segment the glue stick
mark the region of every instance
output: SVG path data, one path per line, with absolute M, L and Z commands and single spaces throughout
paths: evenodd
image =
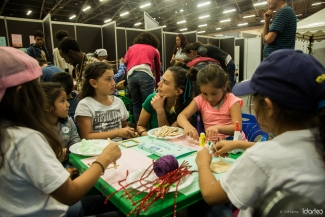
M 200 145 L 201 147 L 205 147 L 205 133 L 203 132 L 200 133 L 200 138 L 199 139 Z
M 236 121 L 234 134 L 233 139 L 233 141 L 242 140 L 242 138 L 241 133 L 239 129 L 239 125 L 238 121 Z M 240 152 L 244 152 L 243 151 L 242 149 L 235 149 L 231 151 L 232 154 L 236 154 Z

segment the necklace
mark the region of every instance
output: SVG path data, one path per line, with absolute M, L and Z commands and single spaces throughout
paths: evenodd
M 82 78 L 84 61 L 86 56 L 87 55 L 83 54 L 82 62 L 81 65 L 78 65 L 78 70 L 76 70 L 77 84 L 77 91 L 79 92 L 81 91 L 82 81 L 83 79 Z

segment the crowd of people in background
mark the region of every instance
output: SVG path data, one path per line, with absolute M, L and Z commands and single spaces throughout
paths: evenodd
M 114 205 L 103 203 L 104 196 L 85 196 L 102 174 L 101 170 L 121 157 L 121 150 L 113 141 L 89 168 L 82 174 L 69 163 L 69 147 L 82 139 L 110 139 L 114 141 L 148 135 L 148 130 L 166 125 L 184 128 L 184 132 L 194 140 L 198 140 L 199 134 L 193 121 L 197 114 L 201 114 L 204 131 L 207 137 L 226 137 L 234 134 L 236 122 L 242 134 L 243 141 L 221 141 L 215 148 L 219 155 L 238 148 L 248 150 L 220 180 L 216 180 L 210 169 L 211 155 L 206 148 L 198 152 L 196 160 L 198 167 L 200 189 L 205 202 L 195 204 L 189 208 L 189 216 L 232 216 L 234 209 L 240 210 L 240 216 L 251 216 L 253 203 L 273 190 L 281 187 L 286 190 L 305 195 L 317 205 L 325 204 L 325 134 L 324 130 L 325 86 L 325 71 L 323 66 L 313 57 L 294 50 L 296 22 L 295 13 L 281 0 L 270 0 L 269 9 L 264 15 L 265 20 L 263 34 L 264 47 L 263 60 L 250 81 L 238 83 L 238 68 L 232 56 L 217 46 L 196 41 L 189 42 L 184 34 L 177 34 L 169 67 L 163 72 L 158 38 L 150 32 L 143 32 L 136 37 L 124 56 L 116 60 L 108 60 L 109 52 L 103 48 L 87 53 L 81 50 L 77 41 L 65 30 L 58 30 L 55 35 L 59 43 L 53 51 L 53 58 L 46 47 L 44 33 L 38 30 L 34 32 L 35 43 L 27 49 L 27 54 L 14 48 L 0 47 L 2 55 L 0 61 L 0 184 L 1 194 L 0 213 L 6 216 L 84 216 L 93 215 L 124 216 Z M 262 131 L 275 134 L 275 139 L 262 143 L 248 142 L 242 130 L 242 112 L 243 100 L 236 96 L 252 95 L 252 106 Z M 132 103 L 132 107 L 126 107 L 117 89 L 124 89 Z M 273 11 L 277 11 L 271 27 L 269 26 Z M 130 113 L 134 118 L 134 126 L 129 126 Z

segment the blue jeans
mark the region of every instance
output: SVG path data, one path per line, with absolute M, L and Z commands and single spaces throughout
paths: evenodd
M 128 78 L 127 83 L 128 81 L 128 87 L 131 95 L 133 106 L 133 115 L 135 122 L 136 123 L 137 123 L 142 109 L 142 104 L 146 99 L 148 96 L 154 92 L 154 80 L 151 76 L 144 72 L 140 71 L 134 71 Z
M 231 90 L 234 85 L 234 79 L 235 75 L 234 75 L 236 67 L 236 66 L 233 60 L 230 60 L 227 65 L 227 71 L 229 80 L 229 82 L 230 80 L 229 85 L 230 88 Z
M 103 216 L 112 217 L 121 217 L 125 216 L 124 214 L 117 209 L 114 205 L 109 202 L 107 203 L 109 204 L 104 204 L 105 198 L 104 196 L 99 195 L 95 195 L 93 196 L 87 196 L 83 197 L 80 201 L 73 205 L 69 207 L 66 213 L 65 217 L 99 217 Z

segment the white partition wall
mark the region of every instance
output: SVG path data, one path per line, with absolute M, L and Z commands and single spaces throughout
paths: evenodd
M 245 66 L 244 71 L 243 76 L 244 74 L 243 80 L 250 79 L 252 76 L 254 72 L 260 63 L 261 61 L 261 49 L 262 51 L 261 43 L 261 39 L 259 38 L 248 38 L 246 39 L 245 40 L 245 60 L 244 58 Z

